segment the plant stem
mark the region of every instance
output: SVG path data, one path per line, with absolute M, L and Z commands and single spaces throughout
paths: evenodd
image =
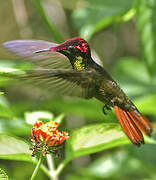
M 41 154 L 35 169 L 31 177 L 31 180 L 34 180 L 35 176 L 36 178 L 37 173 L 39 170 L 43 159 L 43 155 Z
M 51 177 L 51 175 L 48 169 L 47 170 L 47 166 L 46 168 L 43 164 L 41 164 L 40 168 L 50 179 Z M 38 161 L 34 156 L 32 159 L 34 164 L 37 164 L 38 162 Z
M 55 39 L 57 42 L 58 43 L 60 43 L 64 41 L 63 37 L 61 35 L 58 31 L 54 24 L 50 21 L 49 20 L 49 19 L 43 7 L 41 0 L 33 0 L 40 14 L 40 15 L 44 21 L 45 25 L 46 24 L 52 35 Z
M 57 174 L 56 173 L 55 169 L 54 160 L 52 156 L 53 155 L 48 154 L 46 155 L 47 159 L 47 163 L 49 168 L 49 173 L 51 174 L 52 180 L 58 180 L 59 179 Z
M 51 178 L 51 175 L 48 169 L 42 164 L 40 167 L 41 170 L 50 178 Z
M 62 171 L 66 165 L 67 165 L 68 161 L 63 161 L 58 167 L 56 170 L 56 175 L 58 176 Z

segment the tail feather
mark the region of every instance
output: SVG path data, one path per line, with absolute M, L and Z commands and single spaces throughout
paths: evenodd
M 119 122 L 121 126 L 132 143 L 138 146 L 141 146 L 139 145 L 144 144 L 144 139 L 142 133 L 142 132 L 148 135 L 150 135 L 152 131 L 150 124 L 147 119 L 138 112 L 137 113 L 134 111 L 126 111 L 117 106 L 114 106 L 115 112 Z
M 129 115 L 134 122 L 137 126 L 137 128 L 138 126 L 140 130 L 147 135 L 150 135 L 152 131 L 151 125 L 150 124 L 148 120 L 142 115 L 137 113 L 137 114 L 133 111 L 127 113 L 129 114 Z

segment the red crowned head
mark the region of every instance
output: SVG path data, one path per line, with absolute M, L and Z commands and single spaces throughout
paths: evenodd
M 72 57 L 77 56 L 90 57 L 90 49 L 88 43 L 83 38 L 79 37 L 75 37 L 75 38 L 70 39 L 55 47 L 50 48 L 50 51 L 57 52 L 59 52 L 65 55 L 70 58 L 74 58 Z

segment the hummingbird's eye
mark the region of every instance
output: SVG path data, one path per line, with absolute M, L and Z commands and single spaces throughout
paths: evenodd
M 69 45 L 68 50 L 71 51 L 75 50 L 75 47 L 74 46 L 70 46 Z

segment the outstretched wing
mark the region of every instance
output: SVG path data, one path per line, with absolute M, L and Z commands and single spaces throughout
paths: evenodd
M 21 78 L 23 78 L 29 82 L 30 82 L 35 85 L 39 85 L 40 87 L 44 87 L 48 90 L 52 92 L 56 92 L 57 94 L 70 96 L 74 96 L 86 98 L 91 98 L 95 89 L 93 80 L 94 82 L 95 76 L 93 79 L 94 73 L 95 72 L 89 71 L 77 71 L 73 70 L 71 65 L 70 62 L 67 57 L 66 57 L 60 53 L 54 52 L 49 52 L 35 53 L 38 51 L 43 49 L 47 49 L 52 47 L 57 46 L 57 44 L 45 41 L 39 40 L 13 40 L 15 41 L 11 41 L 4 43 L 4 47 L 13 52 L 28 59 L 33 60 L 33 62 L 37 65 L 38 69 L 27 71 L 27 75 Z
M 81 71 L 58 69 L 60 70 L 50 69 L 37 69 L 35 70 L 31 70 L 27 71 L 27 75 L 24 75 L 23 78 L 24 79 L 36 85 L 39 85 L 40 87 L 44 87 L 49 90 L 49 91 L 54 92 L 60 95 L 75 96 L 79 97 L 88 98 L 86 99 L 93 97 L 93 94 L 95 90 L 94 84 L 96 84 L 93 82 L 95 78 L 93 78 L 94 76 L 94 72 L 90 71 Z
M 12 40 L 14 41 L 9 41 L 4 43 L 3 46 L 10 51 L 20 56 L 22 56 L 26 58 L 27 59 L 31 60 L 38 66 L 46 68 L 68 68 L 72 69 L 72 67 L 68 59 L 63 54 L 55 52 L 49 52 L 35 53 L 38 51 L 44 49 L 48 49 L 52 47 L 59 45 L 57 44 L 46 41 L 40 40 Z

